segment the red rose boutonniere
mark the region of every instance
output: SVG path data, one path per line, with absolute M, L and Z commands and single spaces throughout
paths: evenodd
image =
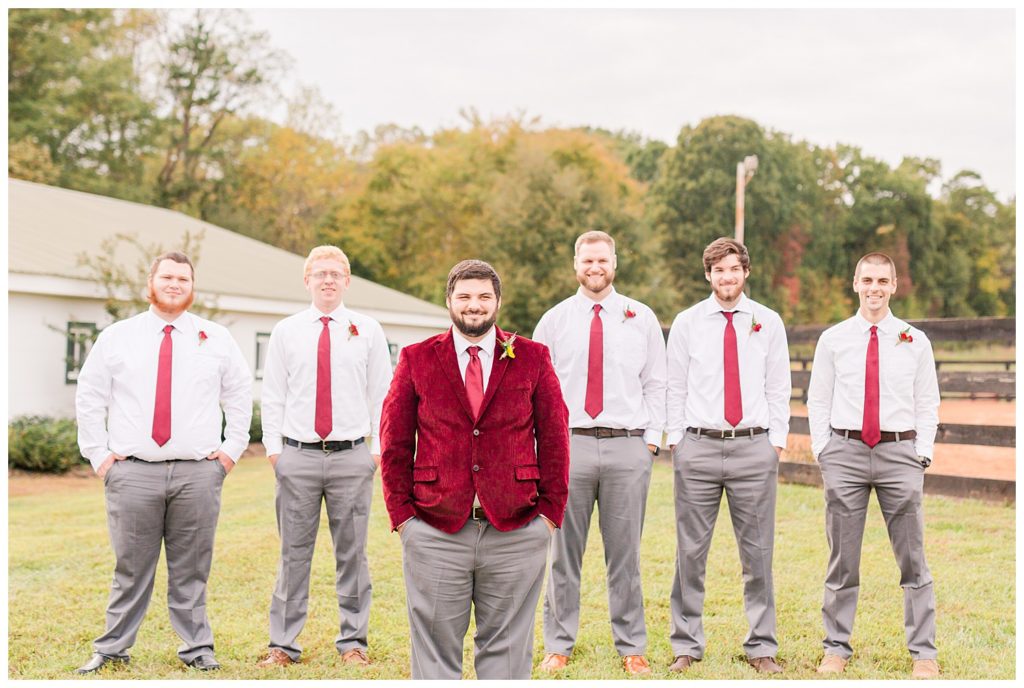
M 626 322 L 626 320 L 631 319 L 636 317 L 636 313 L 631 309 L 628 304 L 623 313 L 624 317 L 622 322 Z
M 198 342 L 200 346 L 203 345 L 208 338 L 208 336 L 204 331 L 200 330 L 198 333 Z
M 913 342 L 913 338 L 910 332 L 910 326 L 899 332 L 897 344 L 898 345 L 904 342 L 911 343 Z
M 762 324 L 757 321 L 755 316 L 752 315 L 752 322 L 750 332 L 753 333 L 759 332 L 762 328 Z
M 503 349 L 503 353 L 498 360 L 502 360 L 507 357 L 511 359 L 515 359 L 514 342 L 518 333 L 514 333 L 505 340 L 500 340 L 499 343 Z
M 353 337 L 359 336 L 359 332 L 357 327 L 350 319 L 348 329 L 348 339 L 351 339 Z

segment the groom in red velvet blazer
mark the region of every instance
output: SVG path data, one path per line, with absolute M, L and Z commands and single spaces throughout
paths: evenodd
M 449 274 L 446 300 L 454 327 L 447 332 L 403 349 L 383 410 L 381 432 L 383 493 L 393 528 L 400 533 L 411 631 L 413 679 L 461 678 L 462 646 L 472 606 L 476 606 L 475 667 L 479 679 L 526 679 L 531 675 L 534 617 L 543 579 L 551 530 L 561 524 L 567 496 L 569 450 L 567 409 L 546 346 L 502 331 L 494 325 L 500 305 L 500 279 L 488 263 L 472 260 L 457 264 Z

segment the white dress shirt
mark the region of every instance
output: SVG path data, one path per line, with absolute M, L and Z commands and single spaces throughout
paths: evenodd
M 665 397 L 666 375 L 664 336 L 657 318 L 648 306 L 611 290 L 600 303 L 603 338 L 603 410 L 593 419 L 584 409 L 588 376 L 590 332 L 595 302 L 586 296 L 581 286 L 576 294 L 557 304 L 543 315 L 533 332 L 533 339 L 548 346 L 569 412 L 569 425 L 573 428 L 607 427 L 621 429 L 644 429 L 645 443 L 660 446 L 665 423 Z M 634 313 L 635 317 L 626 317 L 627 308 Z
M 483 381 L 483 391 L 486 392 L 493 364 L 496 341 L 496 329 L 492 326 L 481 341 L 475 344 L 470 342 L 453 325 L 452 330 L 452 338 L 463 383 L 465 383 L 466 371 L 471 357 L 467 351 L 470 346 L 479 346 L 478 355 L 481 365 Z
M 678 444 L 687 428 L 726 430 L 733 428 L 724 417 L 724 333 L 727 322 L 721 305 L 713 294 L 705 300 L 678 314 L 671 327 L 667 347 L 668 377 L 667 404 L 667 428 L 669 445 Z M 742 294 L 734 309 L 733 323 L 736 334 L 743 416 L 738 429 L 767 427 L 769 440 L 775 447 L 786 448 L 789 428 L 791 387 L 791 371 L 785 326 L 777 313 Z M 754 321 L 762 327 L 753 332 Z
M 911 327 L 912 342 L 900 342 L 900 333 L 910 325 L 889 313 L 877 326 L 879 354 L 879 412 L 880 430 L 886 432 L 916 431 L 915 448 L 919 456 L 932 457 L 937 426 L 940 397 L 932 347 L 924 332 Z M 826 330 L 820 337 L 816 347 L 808 391 L 808 413 L 813 455 L 817 457 L 829 440 L 831 429 L 862 430 L 867 349 L 872 324 L 857 311 L 856 315 Z
M 78 439 L 81 452 L 97 470 L 111 453 L 151 461 L 204 459 L 219 449 L 236 461 L 248 445 L 252 405 L 252 377 L 239 347 L 225 327 L 187 312 L 168 324 L 151 310 L 112 324 L 100 333 L 78 376 L 76 395 Z M 152 438 L 159 354 L 164 337 L 163 327 L 172 324 L 171 435 L 162 448 Z M 221 441 L 222 407 L 227 422 Z
M 379 430 L 382 407 L 392 376 L 389 348 L 382 328 L 376 320 L 340 305 L 331 313 L 322 313 L 314 306 L 282 320 L 276 324 L 271 333 L 264 369 L 261 406 L 263 441 L 268 455 L 281 454 L 284 437 L 309 443 L 322 441 L 315 429 L 318 347 L 323 328 L 322 317 L 330 317 L 332 429 L 326 441 L 350 441 L 370 436 L 370 454 L 380 454 Z M 350 329 L 353 325 L 359 333 L 352 336 Z

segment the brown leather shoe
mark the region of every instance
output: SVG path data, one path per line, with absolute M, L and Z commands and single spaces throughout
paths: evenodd
M 569 660 L 569 656 L 553 653 L 547 653 L 540 664 L 539 668 L 543 671 L 549 673 L 554 673 L 565 668 Z
M 843 673 L 848 662 L 848 659 L 832 654 L 826 653 L 817 669 L 817 673 L 822 674 L 839 674 Z
M 782 668 L 776 661 L 775 657 L 759 657 L 746 660 L 758 673 L 771 674 L 778 674 L 783 672 Z
M 257 662 L 257 667 L 266 668 L 277 666 L 287 666 L 296 662 L 291 657 L 279 648 L 271 648 L 266 657 Z
M 937 678 L 941 672 L 936 660 L 932 659 L 913 660 L 913 667 L 911 677 L 914 679 L 928 679 Z
M 679 673 L 684 672 L 690 668 L 695 663 L 699 660 L 691 656 L 683 655 L 675 657 L 673 662 L 669 667 L 669 671 Z
M 370 662 L 365 651 L 360 648 L 354 648 L 343 653 L 341 659 L 344 664 L 356 666 L 369 666 Z
M 636 675 L 651 674 L 651 669 L 648 662 L 643 655 L 629 655 L 623 657 L 623 668 L 626 673 Z

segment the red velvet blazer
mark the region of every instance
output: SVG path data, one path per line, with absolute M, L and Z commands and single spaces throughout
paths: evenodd
M 518 336 L 514 344 L 515 358 L 500 358 L 508 334 L 497 328 L 495 356 L 478 420 L 472 417 L 450 330 L 445 333 L 403 348 L 388 395 L 384 401 L 381 428 L 383 494 L 393 529 L 415 515 L 443 532 L 454 533 L 461 529 L 471 514 L 474 490 L 490 523 L 501 532 L 522 527 L 541 513 L 560 527 L 567 497 L 569 457 L 568 414 L 548 350 L 544 345 Z

